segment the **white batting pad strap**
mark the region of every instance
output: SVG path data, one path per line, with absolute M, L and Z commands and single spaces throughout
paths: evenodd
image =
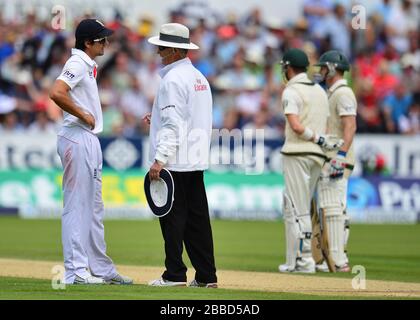
M 330 251 L 331 256 L 337 266 L 343 266 L 346 262 L 346 258 L 344 252 L 344 217 L 341 213 L 341 215 L 326 215 L 326 221 L 328 232 Z
M 285 227 L 286 245 L 286 263 L 289 267 L 289 271 L 295 269 L 296 265 L 296 260 L 298 256 L 299 247 L 300 239 L 300 231 L 299 226 L 296 220 L 296 215 L 292 200 L 290 198 L 287 194 L 284 194 L 283 209 Z
M 344 252 L 346 263 L 350 263 L 349 262 L 347 254 L 347 247 L 349 238 L 350 230 L 350 219 L 348 215 L 346 214 L 344 214 Z
M 299 251 L 298 256 L 304 257 L 309 258 L 307 257 L 312 257 L 311 245 L 312 229 L 312 225 L 310 215 L 306 215 L 298 218 L 298 222 L 300 231 L 300 240 Z
M 299 235 L 300 234 L 299 229 L 297 222 L 293 219 L 285 219 L 286 249 L 287 249 L 286 256 L 286 263 L 289 267 L 290 271 L 291 270 L 295 269 L 296 265 L 296 259 L 298 258 L 299 250 L 299 246 L 300 242 Z

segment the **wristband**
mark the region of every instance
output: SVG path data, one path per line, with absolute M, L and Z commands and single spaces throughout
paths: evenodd
M 314 133 L 310 128 L 306 127 L 305 128 L 304 132 L 300 135 L 300 139 L 301 138 L 304 140 L 309 141 L 313 139 L 314 137 Z
M 345 158 L 347 154 L 347 152 L 340 150 L 337 152 L 337 155 L 342 157 Z

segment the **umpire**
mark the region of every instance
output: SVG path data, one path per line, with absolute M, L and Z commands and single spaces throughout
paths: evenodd
M 192 264 L 196 271 L 195 278 L 188 286 L 216 288 L 217 283 L 212 234 L 207 200 L 202 171 L 207 170 L 212 126 L 212 95 L 208 81 L 192 64 L 187 55 L 189 49 L 200 49 L 197 45 L 190 42 L 189 29 L 183 25 L 175 23 L 161 25 L 160 34 L 147 40 L 152 44 L 157 46 L 157 52 L 161 58 L 164 68 L 159 72 L 162 79 L 153 107 L 151 117 L 145 118 L 151 122 L 150 135 L 150 159 L 153 163 L 149 171 L 150 179 L 154 180 L 159 179 L 159 174 L 163 167 L 169 170 L 173 177 L 174 187 L 174 201 L 171 211 L 159 220 L 165 244 L 165 263 L 166 269 L 160 279 L 149 282 L 150 286 L 185 286 L 187 268 L 182 259 L 183 248 L 184 244 Z

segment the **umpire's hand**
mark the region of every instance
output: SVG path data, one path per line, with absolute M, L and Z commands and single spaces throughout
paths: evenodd
M 143 116 L 143 121 L 149 125 L 151 124 L 151 113 L 148 113 Z
M 160 176 L 159 174 L 163 167 L 163 164 L 156 160 L 155 161 L 151 167 L 150 168 L 149 172 L 149 176 L 151 180 L 159 180 Z

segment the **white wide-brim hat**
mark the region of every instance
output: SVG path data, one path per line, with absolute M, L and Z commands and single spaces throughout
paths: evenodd
M 185 26 L 181 24 L 175 23 L 169 23 L 161 25 L 159 36 L 155 36 L 148 39 L 148 42 L 154 45 L 175 48 L 188 49 L 195 50 L 200 47 L 190 41 L 190 34 L 189 29 Z
M 171 211 L 174 199 L 174 185 L 173 178 L 171 174 L 167 169 L 163 168 L 160 172 L 158 180 L 150 181 L 149 171 L 146 175 L 144 181 L 144 189 L 146 197 L 148 203 L 150 208 L 155 216 L 159 217 L 163 217 Z

